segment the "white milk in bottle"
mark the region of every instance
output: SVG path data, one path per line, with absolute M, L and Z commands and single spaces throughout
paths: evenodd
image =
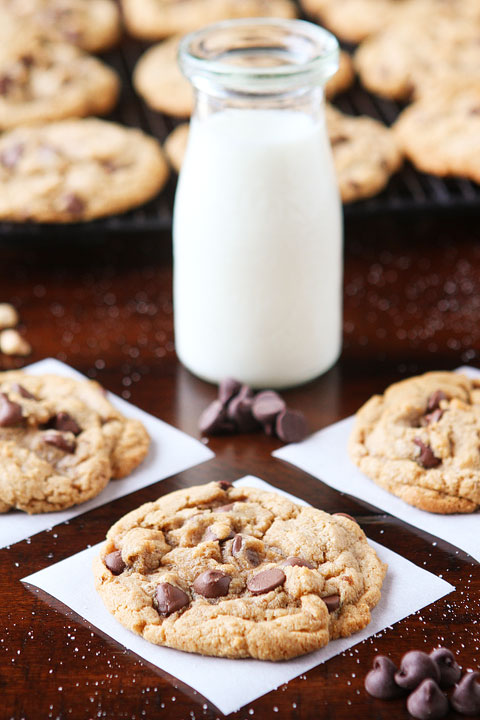
M 341 345 L 342 227 L 340 202 L 325 124 L 321 86 L 333 69 L 332 52 L 336 50 L 334 38 L 318 27 L 299 21 L 251 21 L 226 22 L 191 35 L 192 39 L 203 34 L 201 46 L 204 52 L 210 40 L 217 51 L 221 43 L 222 28 L 228 28 L 227 38 L 237 50 L 243 39 L 254 59 L 245 65 L 227 62 L 228 50 L 222 50 L 222 60 L 198 59 L 200 68 L 184 59 L 183 65 L 198 89 L 197 111 L 192 119 L 188 146 L 178 182 L 174 214 L 174 312 L 176 347 L 180 360 L 195 374 L 214 383 L 229 375 L 255 387 L 286 387 L 313 379 L 336 362 Z M 313 59 L 287 63 L 287 78 L 282 72 L 291 39 L 306 33 Z M 276 53 L 282 41 L 287 49 L 271 62 L 264 62 L 272 45 Z M 195 40 L 187 40 L 182 52 L 194 53 Z M 221 78 L 212 65 L 224 65 Z M 257 50 L 261 41 L 263 54 Z

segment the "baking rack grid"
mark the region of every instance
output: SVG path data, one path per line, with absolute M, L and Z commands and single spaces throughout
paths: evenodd
M 480 209 L 480 187 L 467 179 L 444 179 L 418 172 L 407 162 L 399 173 L 393 176 L 385 190 L 375 197 L 344 206 L 346 216 L 365 216 L 390 212 L 412 213 L 418 211 L 428 212 L 446 210 L 461 212 Z M 49 237 L 70 237 L 80 234 L 84 235 L 87 228 L 89 235 L 170 231 L 171 227 L 175 179 L 174 175 L 159 196 L 144 206 L 123 214 L 85 223 L 62 225 L 0 223 L 0 241 L 23 237 L 45 239 Z M 119 47 L 105 56 L 106 61 L 114 67 L 121 77 L 122 89 L 120 101 L 109 119 L 128 126 L 138 127 L 162 141 L 177 124 L 175 120 L 149 109 L 133 90 L 131 79 L 133 69 L 145 46 L 127 37 Z M 366 114 L 389 125 L 395 120 L 401 108 L 398 103 L 373 96 L 357 83 L 348 91 L 334 100 L 343 112 L 355 115 Z

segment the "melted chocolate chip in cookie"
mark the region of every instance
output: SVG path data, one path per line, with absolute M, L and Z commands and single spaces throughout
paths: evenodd
M 9 400 L 8 396 L 4 393 L 0 393 L 0 427 L 9 427 L 17 425 L 22 421 L 23 417 L 22 407 L 17 403 Z
M 420 454 L 418 458 L 418 462 L 426 469 L 431 469 L 436 467 L 441 464 L 442 460 L 434 455 L 432 448 L 428 445 L 423 442 L 419 437 L 415 437 L 413 441 L 420 449 Z
M 43 434 L 42 438 L 44 443 L 56 447 L 61 450 L 68 453 L 74 453 L 76 448 L 76 443 L 75 439 L 66 434 L 56 430 L 46 430 Z
M 196 593 L 207 598 L 215 598 L 227 595 L 229 590 L 231 579 L 230 575 L 218 570 L 209 570 L 202 573 L 194 579 L 193 588 Z
M 248 580 L 247 585 L 248 590 L 254 595 L 266 593 L 284 584 L 286 580 L 286 577 L 282 570 L 278 568 L 273 568 L 262 571 Z
M 125 563 L 122 558 L 121 550 L 117 550 L 107 554 L 104 559 L 104 563 L 106 567 L 110 570 L 113 575 L 120 575 L 127 567 Z
M 162 582 L 157 587 L 155 597 L 157 604 L 158 611 L 160 615 L 167 616 L 187 606 L 190 601 L 189 597 L 184 591 L 168 582 Z

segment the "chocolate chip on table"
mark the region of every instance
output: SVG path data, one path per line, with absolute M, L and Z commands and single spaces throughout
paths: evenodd
M 58 412 L 53 421 L 53 427 L 57 430 L 65 432 L 72 432 L 75 436 L 81 433 L 81 428 L 75 420 L 66 412 Z
M 278 437 L 285 442 L 299 442 L 307 436 L 308 430 L 304 415 L 299 411 L 290 410 L 286 409 L 277 416 L 275 426 L 275 430 Z
M 219 400 L 214 400 L 202 413 L 199 420 L 199 428 L 201 433 L 209 435 L 222 434 L 231 433 L 235 431 L 235 424 L 227 418 L 226 408 L 224 406 Z
M 167 616 L 181 609 L 189 604 L 190 600 L 188 595 L 181 589 L 167 582 L 163 582 L 157 586 L 155 595 L 158 611 L 160 615 Z
M 238 394 L 242 386 L 240 382 L 233 378 L 227 377 L 220 381 L 219 386 L 218 395 L 218 399 L 223 405 L 227 405 L 230 400 L 236 395 Z
M 313 570 L 315 566 L 311 563 L 300 557 L 294 556 L 289 556 L 285 560 L 281 562 L 281 566 L 293 566 L 306 567 Z
M 11 387 L 11 391 L 15 392 L 25 399 L 32 399 L 36 400 L 37 398 L 25 388 L 21 385 L 17 383 L 13 383 Z
M 43 442 L 47 444 L 55 447 L 68 453 L 74 453 L 76 447 L 76 443 L 75 439 L 68 436 L 57 430 L 48 430 L 43 433 L 42 438 Z
M 231 579 L 229 575 L 218 570 L 208 570 L 197 576 L 193 583 L 193 587 L 196 593 L 207 598 L 215 598 L 227 595 L 229 590 Z
M 418 457 L 418 462 L 426 469 L 431 469 L 436 467 L 441 464 L 442 460 L 434 455 L 432 448 L 428 445 L 423 442 L 419 437 L 415 437 L 413 441 L 420 449 L 420 454 Z
M 262 424 L 267 423 L 271 423 L 277 416 L 280 413 L 286 409 L 286 404 L 279 394 L 271 390 L 267 390 L 258 393 L 253 399 L 252 412 L 257 421 Z
M 227 405 L 227 418 L 234 423 L 237 431 L 241 433 L 249 433 L 257 430 L 259 425 L 252 412 L 252 406 L 253 402 L 252 398 L 246 397 L 239 394 L 232 398 Z
M 286 579 L 284 572 L 278 568 L 272 568 L 263 571 L 251 577 L 247 582 L 247 588 L 254 595 L 266 593 L 284 584 Z
M 331 594 L 333 595 L 326 596 L 321 598 L 326 605 L 329 613 L 335 612 L 340 606 L 340 596 L 337 594 Z
M 427 413 L 430 413 L 439 408 L 441 400 L 448 400 L 447 395 L 441 390 L 437 390 L 428 397 L 427 404 Z
M 125 569 L 127 567 L 125 563 L 122 558 L 121 550 L 117 550 L 107 554 L 104 559 L 104 563 L 107 568 L 111 571 L 113 575 L 120 575 Z
M 367 692 L 372 696 L 379 699 L 393 699 L 401 696 L 405 694 L 405 690 L 399 687 L 395 682 L 394 678 L 397 668 L 391 659 L 386 656 L 379 655 L 374 658 L 373 667 L 367 674 L 365 678 L 364 685 Z
M 413 650 L 406 653 L 402 658 L 399 669 L 395 676 L 395 681 L 400 687 L 411 690 L 415 689 L 423 680 L 430 678 L 439 683 L 440 677 L 440 672 L 435 662 L 427 653 L 420 651 Z
M 459 682 L 450 698 L 451 705 L 459 713 L 469 716 L 476 716 L 480 715 L 480 672 L 467 672 Z
M 22 407 L 17 403 L 9 400 L 8 396 L 4 393 L 0 393 L 0 427 L 8 427 L 17 425 L 22 421 L 23 417 Z
M 461 676 L 461 669 L 456 660 L 454 654 L 447 648 L 441 647 L 433 650 L 430 654 L 430 656 L 437 666 L 440 673 L 440 685 L 443 687 L 449 687 L 457 683 Z
M 448 699 L 439 687 L 435 680 L 429 678 L 422 681 L 415 691 L 410 694 L 407 700 L 407 709 L 411 716 L 419 720 L 439 720 L 447 715 L 449 708 Z

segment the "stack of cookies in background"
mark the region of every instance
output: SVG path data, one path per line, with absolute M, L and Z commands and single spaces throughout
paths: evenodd
M 305 11 L 324 24 L 346 42 L 360 43 L 354 58 L 355 67 L 364 86 L 373 93 L 397 101 L 411 103 L 400 115 L 394 126 L 395 135 L 402 151 L 419 170 L 439 176 L 462 176 L 480 183 L 480 3 L 476 0 L 301 0 Z
M 122 211 L 146 201 L 159 192 L 168 178 L 168 168 L 158 142 L 138 131 L 96 119 L 82 119 L 92 115 L 105 115 L 115 107 L 120 89 L 119 77 L 109 66 L 88 53 L 102 51 L 116 43 L 120 35 L 120 19 L 118 9 L 113 0 L 0 0 L 0 130 L 5 131 L 0 137 L 0 219 L 15 221 L 64 222 L 86 220 Z
M 292 0 L 151 0 L 79 0 L 0 0 L 0 221 L 70 223 L 116 214 L 145 203 L 165 188 L 170 167 L 179 172 L 188 136 L 188 120 L 193 110 L 193 90 L 177 66 L 178 45 L 183 34 L 217 20 L 250 16 L 291 18 L 303 14 L 310 20 L 322 23 L 347 44 L 360 43 L 353 56 L 342 50 L 339 70 L 327 86 L 327 121 L 343 203 L 351 202 L 380 193 L 407 156 L 419 170 L 443 176 L 454 175 L 480 182 L 480 4 L 475 0 L 300 0 L 300 6 Z M 120 41 L 122 18 L 129 35 L 141 42 L 127 45 L 138 59 L 131 78 L 135 90 L 151 109 L 168 117 L 169 137 L 165 131 L 153 138 L 140 131 L 90 116 L 106 116 L 115 109 L 122 89 L 120 77 L 106 62 L 90 54 L 107 51 Z M 411 102 L 390 129 L 374 118 L 349 116 L 330 104 L 331 99 L 349 89 L 355 78 L 354 67 L 365 89 L 398 102 Z

